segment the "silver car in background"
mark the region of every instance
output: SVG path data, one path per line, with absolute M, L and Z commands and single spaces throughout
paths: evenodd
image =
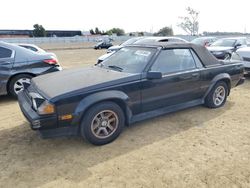
M 99 57 L 97 63 L 99 63 L 103 61 L 109 57 L 117 51 L 121 49 L 123 47 L 127 45 L 136 44 L 147 44 L 160 42 L 164 42 L 181 43 L 185 42 L 183 43 L 189 42 L 181 38 L 177 37 L 134 37 L 136 38 L 132 38 L 126 41 L 120 45 L 118 46 L 113 46 L 108 49 L 107 54 L 105 54 Z

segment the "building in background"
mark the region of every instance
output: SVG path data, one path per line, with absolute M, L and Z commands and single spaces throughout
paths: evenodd
M 32 37 L 33 35 L 33 30 L 0 30 L 0 38 L 25 38 Z M 79 30 L 48 30 L 46 31 L 47 37 L 68 37 L 81 36 L 82 34 L 83 33 Z

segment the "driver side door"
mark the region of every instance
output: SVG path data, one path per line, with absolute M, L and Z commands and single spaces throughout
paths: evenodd
M 165 49 L 167 50 L 162 50 L 156 60 L 152 66 L 150 71 L 158 72 L 162 73 L 162 79 L 147 79 L 143 82 L 142 87 L 142 111 L 145 112 L 176 105 L 197 100 L 197 99 L 201 98 L 202 94 L 200 87 L 201 85 L 200 71 L 196 64 L 191 52 L 189 49 Z

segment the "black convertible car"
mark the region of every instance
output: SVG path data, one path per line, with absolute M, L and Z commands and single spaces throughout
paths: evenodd
M 129 125 L 135 122 L 185 108 L 203 104 L 211 108 L 217 108 L 223 106 L 232 87 L 242 84 L 244 81 L 242 63 L 232 62 L 220 62 L 204 47 L 188 43 L 167 43 L 169 44 L 133 45 L 124 47 L 105 61 L 95 66 L 87 68 L 68 70 L 42 76 L 32 79 L 31 86 L 18 94 L 19 104 L 23 113 L 30 123 L 32 129 L 39 131 L 43 137 L 51 137 L 67 135 L 80 135 L 92 144 L 99 145 L 106 144 L 116 139 L 125 125 Z
M 4 42 L 0 42 L 0 95 L 10 94 L 16 98 L 17 94 L 30 84 L 30 80 L 34 77 L 39 75 L 53 72 L 61 70 L 61 68 L 54 54 L 50 53 L 37 53 L 22 47 Z

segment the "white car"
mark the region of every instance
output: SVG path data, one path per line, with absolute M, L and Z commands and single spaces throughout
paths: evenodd
M 236 51 L 236 54 L 238 54 L 240 58 L 241 61 L 242 59 L 245 68 L 245 72 L 246 74 L 250 74 L 250 47 L 243 47 L 245 48 L 241 48 Z M 234 56 L 234 57 L 232 56 L 232 59 L 236 59 L 238 58 Z
M 181 43 L 185 42 L 183 43 L 189 42 L 181 38 L 177 37 L 134 37 L 136 38 L 132 38 L 126 41 L 120 45 L 118 46 L 113 46 L 109 48 L 108 49 L 107 54 L 105 54 L 99 57 L 97 63 L 99 63 L 103 61 L 109 57 L 117 51 L 121 49 L 123 47 L 127 45 L 136 44 L 148 44 L 158 42 L 166 42 Z

